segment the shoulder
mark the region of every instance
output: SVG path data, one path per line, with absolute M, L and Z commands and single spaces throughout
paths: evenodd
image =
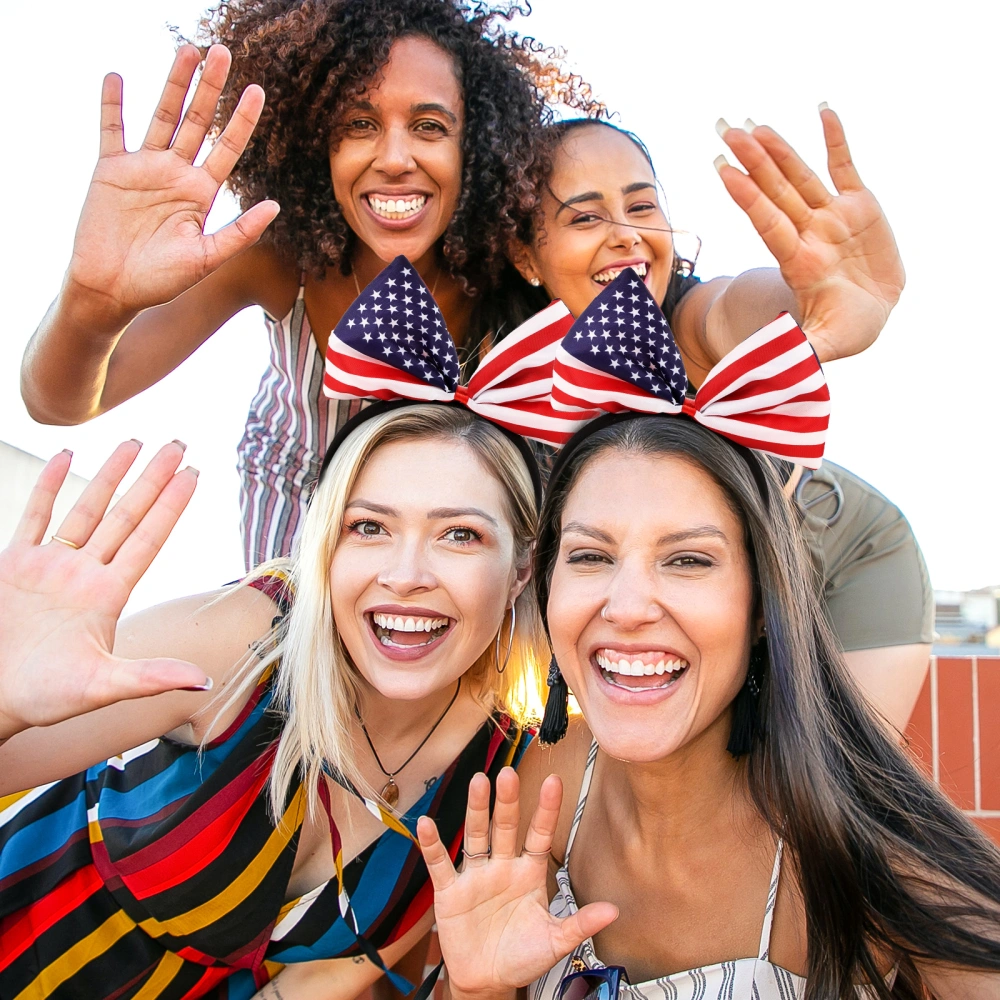
M 279 319 L 287 314 L 294 304 L 302 276 L 293 261 L 279 253 L 270 242 L 259 242 L 223 265 L 216 274 L 205 280 L 210 281 L 216 277 L 238 298 L 242 306 L 259 305 L 271 316 Z

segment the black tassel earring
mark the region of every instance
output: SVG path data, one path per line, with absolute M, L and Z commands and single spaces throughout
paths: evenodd
M 568 689 L 554 656 L 551 660 L 547 679 L 548 693 L 542 723 L 538 733 L 540 744 L 555 744 L 565 736 L 568 728 Z
M 759 696 L 763 686 L 765 673 L 769 667 L 769 659 L 766 635 L 762 636 L 751 649 L 746 679 L 733 704 L 733 715 L 731 733 L 727 748 L 728 752 L 737 759 L 748 754 L 760 737 L 762 730 L 760 719 Z

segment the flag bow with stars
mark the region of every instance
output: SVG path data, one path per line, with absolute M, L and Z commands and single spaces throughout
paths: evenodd
M 667 320 L 640 277 L 628 267 L 599 294 L 584 313 L 575 321 L 558 348 L 553 373 L 552 406 L 578 412 L 577 428 L 600 411 L 672 414 L 682 413 L 739 444 L 815 469 L 822 459 L 830 410 L 829 391 L 816 354 L 791 316 L 786 312 L 741 343 L 713 368 L 693 399 L 686 396 L 687 375 Z
M 564 304 L 556 301 L 498 342 L 485 357 L 467 385 L 461 385 L 457 351 L 438 306 L 411 263 L 399 255 L 365 288 L 332 331 L 328 344 L 323 389 L 329 398 L 459 402 L 480 416 L 518 434 L 555 445 L 563 444 L 575 431 L 580 415 L 572 407 L 554 408 L 551 401 L 552 365 L 558 345 L 573 321 Z

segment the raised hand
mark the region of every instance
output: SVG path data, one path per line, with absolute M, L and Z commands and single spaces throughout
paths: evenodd
M 616 907 L 607 902 L 591 903 L 563 920 L 549 914 L 546 884 L 547 863 L 562 799 L 562 785 L 558 776 L 550 775 L 542 785 L 537 805 L 520 855 L 517 850 L 519 819 L 519 780 L 513 769 L 504 767 L 497 778 L 495 807 L 491 832 L 489 817 L 490 782 L 484 774 L 477 774 L 470 784 L 465 832 L 466 861 L 462 873 L 457 873 L 431 819 L 422 816 L 417 827 L 418 838 L 435 890 L 435 921 L 453 996 L 502 994 L 531 983 L 588 938 L 610 924 L 619 915 Z
M 125 150 L 122 117 L 122 79 L 114 73 L 105 77 L 102 95 L 100 155 L 78 225 L 64 292 L 75 296 L 77 311 L 99 328 L 106 325 L 116 332 L 142 309 L 170 301 L 257 240 L 279 210 L 274 201 L 261 202 L 212 236 L 203 234 L 206 217 L 219 190 L 248 143 L 263 106 L 264 94 L 258 85 L 246 88 L 232 117 L 200 167 L 193 164 L 209 129 L 232 61 L 228 49 L 218 44 L 209 50 L 195 94 L 181 122 L 181 111 L 201 53 L 189 44 L 179 49 L 141 148 L 131 153 Z
M 828 170 L 838 195 L 831 195 L 818 177 L 774 130 L 747 121 L 747 130 L 729 128 L 721 119 L 718 126 L 723 139 L 749 173 L 745 174 L 722 159 L 716 160 L 723 183 L 736 203 L 743 209 L 775 258 L 784 279 L 796 297 L 802 327 L 823 362 L 861 352 L 876 339 L 903 288 L 905 278 L 901 259 L 889 224 L 873 194 L 863 185 L 851 158 L 841 123 L 834 112 L 822 105 L 820 112 L 828 154 Z
M 185 688 L 204 688 L 211 683 L 200 667 L 175 659 L 127 660 L 113 655 L 116 623 L 131 591 L 162 546 L 194 491 L 198 473 L 190 469 L 176 472 L 185 448 L 176 442 L 161 449 L 127 493 L 105 514 L 108 503 L 142 446 L 133 441 L 121 445 L 106 462 L 49 541 L 43 543 L 55 498 L 69 470 L 71 454 L 63 451 L 44 467 L 10 545 L 0 553 L 0 740 L 31 726 L 49 725 L 122 700 Z

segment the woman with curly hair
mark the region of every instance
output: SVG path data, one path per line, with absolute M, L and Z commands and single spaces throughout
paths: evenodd
M 202 21 L 200 41 L 210 43 L 198 87 L 182 120 L 184 99 L 202 55 L 192 44 L 180 48 L 142 146 L 128 154 L 123 145 L 120 77 L 108 75 L 102 97 L 101 154 L 82 212 L 63 288 L 30 342 L 23 364 L 22 395 L 35 420 L 69 425 L 93 418 L 144 390 L 179 365 L 239 310 L 254 304 L 263 308 L 271 346 L 271 361 L 252 403 L 239 453 L 246 565 L 289 553 L 328 437 L 358 409 L 355 402 L 330 413 L 320 391 L 327 338 L 347 307 L 386 263 L 402 253 L 416 264 L 461 348 L 505 323 L 496 294 L 506 267 L 503 247 L 524 228 L 537 203 L 536 136 L 548 116 L 545 97 L 586 109 L 590 99 L 580 81 L 563 73 L 553 52 L 504 28 L 514 11 L 463 0 L 242 0 L 221 4 Z M 203 234 L 204 221 L 219 188 L 227 179 L 245 214 L 213 235 Z M 218 139 L 201 166 L 193 162 L 213 122 Z

